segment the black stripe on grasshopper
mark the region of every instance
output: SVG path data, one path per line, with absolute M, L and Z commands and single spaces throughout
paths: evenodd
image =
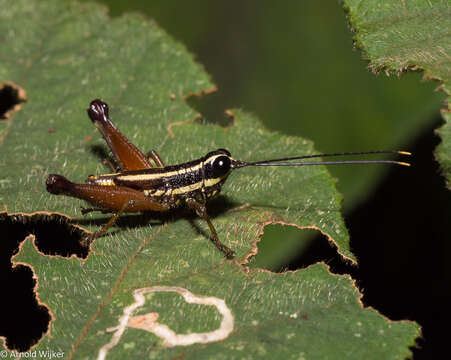
M 165 166 L 157 153 L 152 150 L 146 156 L 132 144 L 114 125 L 108 117 L 108 105 L 100 100 L 93 100 L 88 111 L 88 115 L 105 139 L 120 169 L 117 173 L 89 177 L 84 184 L 75 184 L 60 175 L 50 174 L 46 182 L 47 191 L 57 195 L 61 194 L 82 199 L 94 205 L 96 209 L 86 209 L 83 213 L 95 210 L 114 213 L 113 217 L 99 230 L 93 233 L 86 241 L 87 243 L 104 234 L 116 221 L 123 212 L 154 211 L 165 211 L 184 204 L 192 209 L 208 223 L 212 236 L 212 240 L 218 249 L 224 253 L 227 258 L 233 258 L 234 252 L 220 241 L 206 210 L 206 201 L 220 192 L 222 186 L 232 170 L 250 166 L 298 166 L 352 164 L 395 164 L 408 166 L 408 163 L 389 160 L 367 160 L 318 162 L 292 161 L 343 155 L 345 156 L 390 153 L 411 155 L 401 151 L 379 151 L 307 155 L 251 162 L 240 161 L 232 158 L 230 152 L 222 148 L 209 153 L 200 159 L 176 165 Z M 150 159 L 155 163 L 155 167 L 151 164 Z

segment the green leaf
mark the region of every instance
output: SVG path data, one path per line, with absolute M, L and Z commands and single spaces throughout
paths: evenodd
M 92 149 L 104 143 L 86 116 L 85 109 L 93 98 L 100 97 L 110 104 L 110 115 L 118 127 L 142 150 L 156 149 L 168 165 L 197 158 L 216 148 L 228 148 L 237 159 L 254 160 L 294 154 L 308 154 L 314 151 L 310 141 L 269 132 L 253 116 L 237 110 L 233 126 L 227 128 L 195 122 L 196 114 L 185 102 L 184 96 L 213 88 L 208 77 L 181 45 L 174 42 L 153 23 L 131 14 L 111 21 L 98 6 L 56 1 L 34 2 L 20 0 L 11 4 L 1 0 L 0 29 L 5 49 L 0 62 L 0 79 L 15 83 L 27 91 L 27 101 L 4 125 L 0 139 L 2 156 L 0 205 L 8 211 L 1 218 L 18 223 L 35 237 L 35 245 L 28 239 L 13 260 L 31 266 L 37 279 L 36 295 L 53 316 L 49 331 L 37 346 L 37 350 L 61 351 L 70 358 L 96 357 L 103 348 L 109 357 L 147 356 L 156 358 L 182 356 L 186 358 L 213 357 L 241 357 L 249 352 L 255 357 L 282 356 L 286 357 L 403 358 L 410 354 L 408 348 L 419 334 L 418 326 L 409 322 L 391 322 L 373 310 L 363 308 L 358 291 L 349 277 L 330 274 L 325 264 L 318 264 L 300 271 L 278 274 L 247 268 L 246 263 L 266 225 L 276 223 L 319 229 L 335 245 L 342 256 L 353 261 L 346 229 L 340 216 L 340 197 L 329 174 L 323 167 L 236 170 L 224 187 L 223 196 L 211 202 L 209 208 L 220 238 L 238 253 L 236 261 L 229 261 L 209 242 L 207 225 L 184 210 L 155 217 L 134 215 L 124 216 L 116 228 L 94 242 L 87 258 L 49 256 L 40 251 L 43 242 L 66 245 L 68 236 L 42 235 L 40 224 L 50 221 L 56 233 L 66 213 L 74 225 L 94 230 L 109 218 L 103 214 L 93 214 L 83 219 L 78 208 L 84 204 L 75 199 L 47 194 L 44 183 L 49 173 L 60 173 L 76 182 L 83 182 L 87 175 L 106 171 Z M 213 332 L 213 338 L 221 341 L 171 348 L 153 333 L 155 311 L 159 322 L 182 334 Z M 196 297 L 216 297 L 205 301 L 224 301 L 219 309 L 204 305 L 188 305 L 179 297 L 186 289 Z M 144 295 L 143 305 L 130 314 L 138 289 L 154 290 Z M 223 339 L 215 332 L 224 316 L 227 320 Z M 119 323 L 126 312 L 133 321 Z M 219 313 L 220 309 L 231 314 L 234 320 Z
M 370 60 L 372 69 L 377 72 L 385 70 L 399 73 L 408 69 L 423 70 L 425 78 L 438 80 L 441 84 L 440 88 L 447 94 L 447 108 L 441 111 L 445 122 L 438 132 L 442 138 L 442 142 L 437 149 L 436 154 L 449 185 L 451 180 L 451 130 L 449 105 L 451 69 L 449 58 L 451 50 L 451 39 L 449 32 L 451 21 L 449 1 L 445 0 L 426 1 L 420 0 L 406 2 L 380 1 L 365 1 L 345 0 L 344 4 L 349 14 L 351 24 L 356 30 L 356 44 L 364 50 L 366 57 Z
M 197 0 L 193 2 L 144 1 L 96 0 L 107 4 L 111 14 L 117 16 L 126 11 L 138 11 L 156 20 L 158 24 L 193 51 L 213 77 L 219 91 L 208 96 L 189 99 L 209 120 L 221 118 L 223 109 L 241 106 L 257 115 L 267 128 L 293 135 L 297 135 L 313 140 L 316 151 L 323 152 L 382 149 L 410 150 L 439 120 L 439 110 L 444 98 L 443 93 L 433 91 L 437 84 L 430 81 L 421 81 L 421 72 L 411 72 L 398 76 L 375 75 L 368 70 L 368 63 L 362 59 L 362 53 L 352 48 L 352 34 L 339 1 L 321 1 L 309 0 L 285 2 L 262 0 L 255 2 Z M 383 180 L 393 176 L 390 166 L 329 166 L 330 173 L 338 179 L 337 186 L 344 198 L 343 207 L 345 214 L 358 211 L 357 206 L 365 206 Z M 256 260 L 267 269 L 278 269 L 293 261 L 302 251 L 302 244 L 310 242 L 303 239 L 303 231 L 290 227 L 274 226 L 278 231 L 266 229 Z M 418 150 L 414 149 L 413 163 L 418 170 Z M 366 243 L 367 239 L 354 238 L 355 243 Z M 387 238 L 394 233 L 385 227 Z M 412 173 L 411 169 L 403 168 L 401 173 Z M 232 20 L 223 14 L 235 14 Z M 283 236 L 285 242 L 276 241 Z M 393 201 L 400 202 L 397 195 Z
M 353 151 L 379 149 L 406 149 L 437 120 L 438 110 L 443 100 L 443 94 L 434 92 L 434 83 L 421 81 L 421 73 L 408 73 L 401 77 L 376 76 L 369 71 L 360 51 L 352 51 L 352 36 L 339 1 L 319 1 L 311 0 L 284 2 L 265 0 L 250 3 L 237 1 L 217 2 L 202 0 L 175 3 L 159 0 L 144 2 L 137 0 L 96 0 L 107 4 L 112 15 L 117 15 L 127 11 L 139 11 L 156 20 L 161 26 L 195 53 L 215 79 L 219 91 L 195 103 L 203 112 L 213 114 L 215 119 L 223 109 L 240 106 L 252 111 L 270 129 L 311 139 L 319 152 Z M 338 180 L 337 185 L 344 198 L 344 209 L 348 213 L 366 201 L 391 169 L 385 166 L 330 166 L 329 170 Z M 240 14 L 232 20 L 224 15 L 229 13 Z M 290 248 L 288 252 L 297 253 Z

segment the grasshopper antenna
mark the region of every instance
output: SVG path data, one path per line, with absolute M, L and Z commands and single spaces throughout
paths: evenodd
M 292 162 L 292 160 L 297 160 L 328 157 L 345 156 L 367 155 L 380 154 L 394 154 L 411 156 L 411 153 L 406 151 L 388 150 L 381 150 L 377 151 L 355 152 L 330 153 L 281 158 L 275 159 L 252 162 L 247 162 L 235 160 L 232 165 L 233 168 L 239 168 L 249 166 L 301 166 L 324 165 L 363 164 L 393 164 L 405 166 L 410 166 L 410 163 L 392 160 L 354 160 L 332 161 L 318 161 L 310 162 L 312 161 Z

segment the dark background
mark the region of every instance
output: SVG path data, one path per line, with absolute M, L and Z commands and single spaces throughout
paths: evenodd
M 352 250 L 359 260 L 358 268 L 344 264 L 330 245 L 313 231 L 301 231 L 287 227 L 268 226 L 258 252 L 251 265 L 278 271 L 301 268 L 318 261 L 326 261 L 334 272 L 352 274 L 364 296 L 362 301 L 393 320 L 406 319 L 418 322 L 423 328 L 423 336 L 414 352 L 414 359 L 440 358 L 447 349 L 446 328 L 449 316 L 451 272 L 447 262 L 451 197 L 434 159 L 433 150 L 440 140 L 433 133 L 442 121 L 438 112 L 445 96 L 433 90 L 439 83 L 421 82 L 421 73 L 405 73 L 400 79 L 370 73 L 360 51 L 353 48 L 352 34 L 339 2 L 250 0 L 245 2 L 233 0 L 219 2 L 204 0 L 188 1 L 105 1 L 112 16 L 120 16 L 123 12 L 135 11 L 153 19 L 179 42 L 183 43 L 210 75 L 218 88 L 216 93 L 187 100 L 210 121 L 224 121 L 223 111 L 230 108 L 240 108 L 256 114 L 268 128 L 313 140 L 318 151 L 325 152 L 400 149 L 413 152 L 412 167 L 330 167 L 331 172 L 338 180 L 337 186 L 344 196 L 344 212 L 351 238 Z

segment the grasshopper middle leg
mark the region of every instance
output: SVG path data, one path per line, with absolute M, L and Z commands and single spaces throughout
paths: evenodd
M 212 235 L 212 240 L 216 247 L 222 252 L 223 252 L 228 259 L 232 259 L 235 255 L 235 252 L 228 247 L 220 241 L 215 228 L 208 215 L 205 204 L 203 204 L 192 198 L 187 198 L 185 201 L 188 206 L 192 209 L 195 210 L 198 215 L 206 221 L 208 225 Z

